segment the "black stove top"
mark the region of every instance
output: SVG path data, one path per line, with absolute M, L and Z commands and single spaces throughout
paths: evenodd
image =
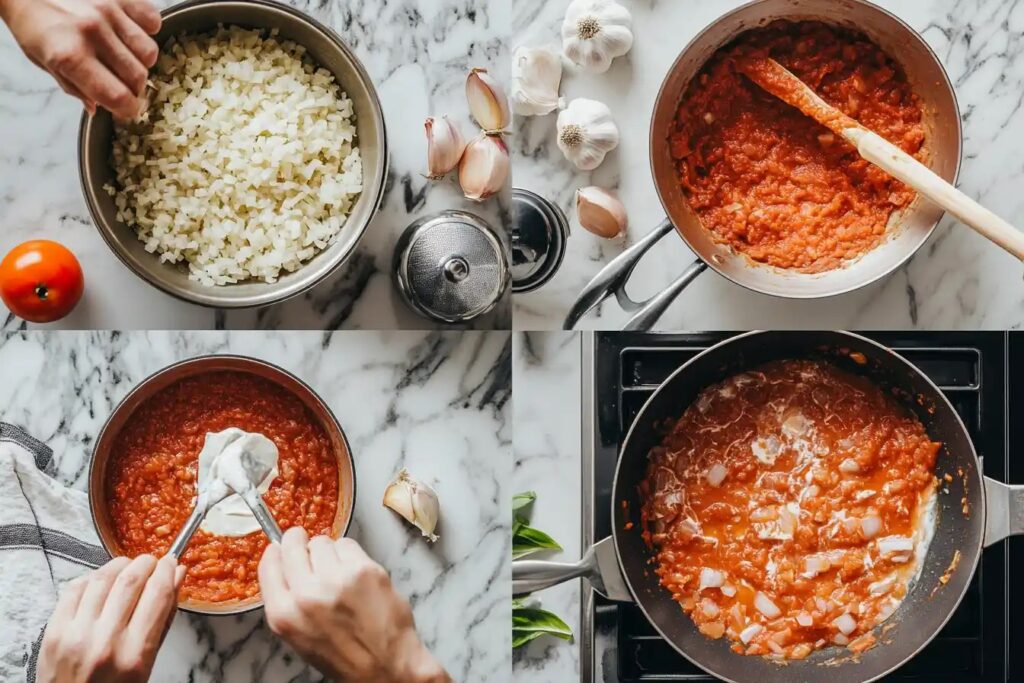
M 1017 451 L 1024 442 L 1024 420 L 1008 421 L 1011 406 L 1017 406 L 1016 415 L 1024 415 L 1024 333 L 984 332 L 905 332 L 901 333 L 864 333 L 906 357 L 939 385 L 964 420 L 988 476 L 1008 483 L 1024 483 L 1024 454 L 1008 457 L 1012 443 Z M 611 485 L 617 453 L 628 428 L 641 406 L 668 374 L 702 350 L 735 333 L 674 334 L 596 333 L 593 338 L 592 357 L 593 454 L 584 451 L 584 544 L 610 536 Z M 1017 538 L 986 548 L 977 573 L 960 607 L 936 640 L 886 681 L 956 681 L 960 683 L 1024 680 L 1024 589 L 1008 580 L 1024 570 L 1024 539 Z M 659 636 L 636 606 L 612 603 L 595 596 L 583 600 L 582 657 L 583 680 L 610 683 L 700 681 L 716 680 L 683 658 Z

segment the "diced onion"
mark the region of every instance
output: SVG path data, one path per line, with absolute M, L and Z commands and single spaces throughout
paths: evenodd
M 759 591 L 755 594 L 754 603 L 755 608 L 768 619 L 773 619 L 781 615 L 780 609 L 763 593 Z
M 747 644 L 763 630 L 763 626 L 759 624 L 751 624 L 742 630 L 739 635 L 741 642 L 745 645 Z
M 720 613 L 720 609 L 716 603 L 710 599 L 704 598 L 701 603 L 701 608 L 704 615 L 710 618 L 714 618 Z
M 845 473 L 858 473 L 860 470 L 860 466 L 854 459 L 848 458 L 842 461 L 839 466 L 839 470 Z
M 804 563 L 805 575 L 812 579 L 820 573 L 828 570 L 831 565 L 828 559 L 820 555 L 810 555 L 805 558 Z
M 871 583 L 869 586 L 869 592 L 873 595 L 878 595 L 886 593 L 892 588 L 895 583 L 896 579 L 895 575 L 890 575 L 876 582 Z
M 736 587 L 729 584 L 725 584 L 720 587 L 722 594 L 728 597 L 733 597 L 737 591 Z
M 814 600 L 816 608 L 820 612 L 827 612 L 828 606 L 825 600 L 819 597 L 815 597 Z
M 728 474 L 728 470 L 724 466 L 719 463 L 716 463 L 711 466 L 707 473 L 706 478 L 709 484 L 716 487 L 722 483 Z
M 716 588 L 721 587 L 724 583 L 724 574 L 720 571 L 708 568 L 701 568 L 700 581 L 698 590 L 702 590 L 706 588 Z
M 876 515 L 868 515 L 861 520 L 861 530 L 864 536 L 869 539 L 873 538 L 879 534 L 882 528 L 882 520 Z
M 772 651 L 774 653 L 780 655 L 784 654 L 784 649 L 777 643 L 773 640 L 770 639 L 766 641 L 767 645 Z
M 857 625 L 855 619 L 848 613 L 844 613 L 832 621 L 832 624 L 836 626 L 843 635 L 849 635 L 855 630 Z
M 844 646 L 849 643 L 849 639 L 845 635 L 841 633 L 837 633 L 833 638 L 833 642 L 838 645 Z
M 877 544 L 880 555 L 884 557 L 888 556 L 904 556 L 903 561 L 908 559 L 914 548 L 914 541 L 912 538 L 899 536 L 889 536 L 878 539 Z M 895 560 L 900 558 L 894 557 Z
M 796 621 L 800 626 L 807 627 L 811 626 L 813 623 L 813 619 L 809 613 L 805 612 L 800 612 L 796 617 Z

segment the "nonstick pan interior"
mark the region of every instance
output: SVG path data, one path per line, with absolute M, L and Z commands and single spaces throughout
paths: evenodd
M 622 571 L 639 606 L 666 640 L 695 664 L 724 679 L 734 681 L 781 682 L 827 680 L 833 683 L 860 683 L 873 680 L 900 666 L 929 642 L 951 616 L 966 590 L 981 553 L 985 523 L 982 480 L 973 446 L 958 415 L 939 390 L 923 374 L 892 351 L 859 336 L 838 332 L 755 332 L 737 336 L 697 356 L 670 376 L 645 404 L 628 433 L 619 460 L 613 490 L 613 530 Z M 729 639 L 712 640 L 700 634 L 690 619 L 659 583 L 652 564 L 652 553 L 640 536 L 638 485 L 645 475 L 648 451 L 660 442 L 665 429 L 677 420 L 704 387 L 769 361 L 792 358 L 823 358 L 853 373 L 865 375 L 892 393 L 921 419 L 931 437 L 943 443 L 936 464 L 937 475 L 952 474 L 953 482 L 940 487 L 936 508 L 936 528 L 921 575 L 896 614 L 883 624 L 889 629 L 879 637 L 879 644 L 856 657 L 844 648 L 829 648 L 783 666 L 761 657 L 732 653 Z M 964 515 L 962 499 L 966 497 L 969 513 Z M 942 584 L 939 579 L 948 573 L 948 583 Z M 946 572 L 957 561 L 957 569 Z

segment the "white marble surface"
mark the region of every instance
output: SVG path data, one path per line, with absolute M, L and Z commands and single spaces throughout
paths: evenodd
M 607 102 L 621 130 L 621 146 L 593 173 L 578 173 L 562 156 L 554 142 L 555 116 L 517 119 L 514 141 L 518 159 L 513 182 L 556 201 L 568 214 L 574 227 L 564 264 L 553 280 L 535 292 L 514 297 L 514 324 L 517 329 L 558 329 L 578 292 L 596 272 L 627 245 L 601 240 L 580 229 L 574 218 L 573 194 L 588 183 L 616 189 L 627 207 L 631 224 L 627 243 L 635 242 L 664 218 L 650 175 L 647 150 L 649 118 L 658 88 L 674 58 L 699 30 L 742 0 L 673 1 L 669 0 L 622 0 L 633 13 L 636 40 L 630 54 L 616 60 L 607 74 L 593 75 L 566 70 L 561 93 L 568 99 L 583 96 Z M 679 298 L 662 319 L 658 329 L 734 329 L 812 327 L 885 328 L 1014 328 L 1024 323 L 1024 301 L 1021 263 L 947 217 L 912 261 L 879 283 L 840 297 L 814 301 L 788 301 L 752 293 L 712 273 L 704 273 Z M 1008 0 L 878 0 L 920 32 L 941 58 L 956 88 L 964 124 L 964 156 L 960 188 L 1020 227 L 1024 210 L 1024 107 L 1024 5 Z M 561 19 L 569 0 L 516 0 L 510 47 L 559 42 Z M 683 241 L 668 235 L 644 260 L 629 290 L 637 298 L 647 298 L 675 278 L 693 258 Z M 617 330 L 627 318 L 613 301 L 584 320 L 582 327 Z
M 581 551 L 581 481 L 580 464 L 581 436 L 581 334 L 562 332 L 528 332 L 516 334 L 513 341 L 513 381 L 515 388 L 513 419 L 515 435 L 513 450 L 515 462 L 512 477 L 515 492 L 531 490 L 537 493 L 531 521 L 532 525 L 552 535 L 564 549 L 561 553 L 548 553 L 537 558 L 571 561 L 578 559 Z M 579 644 L 543 637 L 517 651 L 513 659 L 514 680 L 518 683 L 566 683 L 579 680 Z M 535 594 L 542 607 L 558 614 L 578 633 L 579 627 L 581 580 L 574 580 Z
M 72 487 L 86 488 L 88 452 L 104 421 L 120 398 L 150 373 L 177 360 L 207 353 L 230 352 L 260 357 L 282 366 L 307 381 L 332 408 L 349 437 L 356 463 L 358 490 L 352 534 L 389 571 L 399 590 L 411 598 L 420 635 L 458 682 L 508 681 L 511 663 L 509 621 L 510 448 L 510 338 L 506 332 L 479 333 L 353 332 L 343 334 L 215 332 L 149 333 L 22 332 L 0 336 L 0 402 L 2 419 L 21 426 L 54 448 L 59 480 Z M 213 618 L 178 614 L 158 658 L 153 681 L 306 681 L 320 678 L 268 632 L 260 612 L 236 617 Z M 443 506 L 439 541 L 433 547 L 379 502 L 390 476 L 402 466 L 435 486 Z
M 82 329 L 310 328 L 425 329 L 435 325 L 407 310 L 397 297 L 390 274 L 393 245 L 405 227 L 415 219 L 448 208 L 462 208 L 481 215 L 500 233 L 506 224 L 505 200 L 476 204 L 463 199 L 456 177 L 435 183 L 423 178 L 427 151 L 422 122 L 429 115 L 447 113 L 460 123 L 466 136 L 474 129 L 465 103 L 464 79 L 471 67 L 487 67 L 504 78 L 508 67 L 504 43 L 511 17 L 508 3 L 442 0 L 420 3 L 408 0 L 288 0 L 336 30 L 364 63 L 377 89 L 385 116 L 391 153 L 387 192 L 381 209 L 345 268 L 298 299 L 260 310 L 222 314 L 176 300 L 145 284 L 116 259 L 92 224 L 80 190 L 77 161 L 77 135 L 81 107 L 62 93 L 48 76 L 25 59 L 8 31 L 0 29 L 0 200 L 0 255 L 29 238 L 60 240 L 81 260 L 87 283 L 84 299 L 69 317 L 51 327 Z M 506 301 L 494 312 L 473 322 L 478 329 L 508 329 L 511 309 Z M 0 323 L 6 330 L 23 327 L 0 303 Z M 167 0 L 156 0 L 159 7 L 173 4 Z

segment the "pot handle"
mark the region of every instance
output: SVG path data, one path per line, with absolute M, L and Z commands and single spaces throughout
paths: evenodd
M 1024 485 L 1007 485 L 987 477 L 984 478 L 986 516 L 984 540 L 985 547 L 1001 541 L 1011 536 L 1024 534 Z
M 524 595 L 581 577 L 587 579 L 595 590 L 611 600 L 633 602 L 632 596 L 620 570 L 613 537 L 607 537 L 590 548 L 577 563 L 566 563 L 532 560 L 517 560 L 512 562 L 513 596 Z
M 636 243 L 611 261 L 587 284 L 578 296 L 563 324 L 563 329 L 572 330 L 581 318 L 614 293 L 621 307 L 628 312 L 637 312 L 625 326 L 625 330 L 646 330 L 653 326 L 657 320 L 685 287 L 706 268 L 706 264 L 698 259 L 676 280 L 660 293 L 642 302 L 633 301 L 625 291 L 625 287 L 639 261 L 648 250 L 663 237 L 675 228 L 667 217 L 662 223 Z

